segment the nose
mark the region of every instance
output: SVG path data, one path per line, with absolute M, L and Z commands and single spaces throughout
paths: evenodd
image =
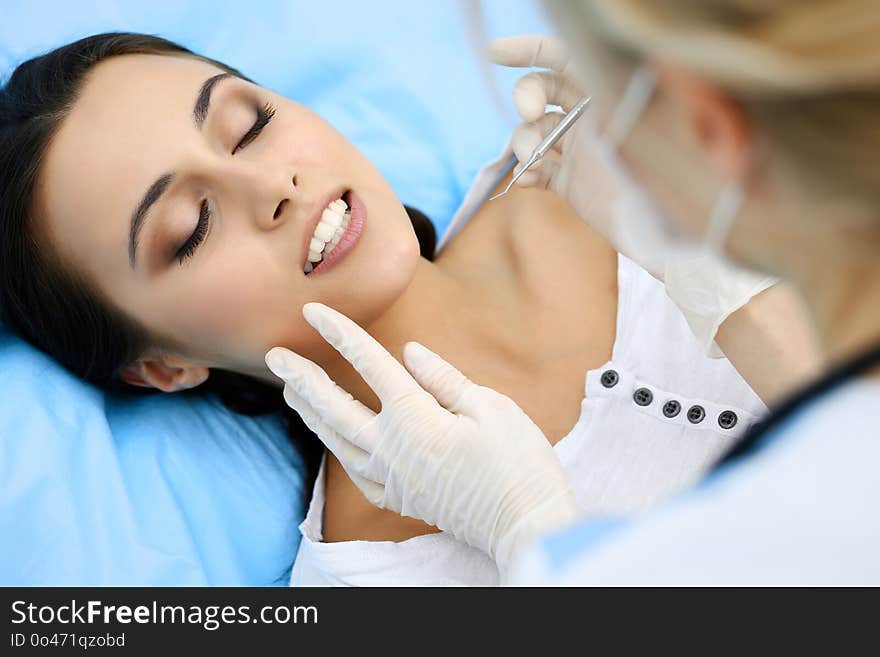
M 273 220 L 277 220 L 282 214 L 283 210 L 288 202 L 289 202 L 289 198 L 283 198 L 278 204 L 273 215 Z
M 291 215 L 298 199 L 297 176 L 284 169 L 268 175 L 269 179 L 264 178 L 261 183 L 257 183 L 263 190 L 256 193 L 257 197 L 254 201 L 254 215 L 258 226 L 265 230 L 271 230 L 284 223 Z
M 230 204 L 236 206 L 233 213 L 249 218 L 259 230 L 273 230 L 283 224 L 296 212 L 295 208 L 300 200 L 300 196 L 297 175 L 289 164 L 273 163 L 260 165 L 254 162 L 234 161 L 226 169 L 224 183 L 230 193 L 229 198 Z

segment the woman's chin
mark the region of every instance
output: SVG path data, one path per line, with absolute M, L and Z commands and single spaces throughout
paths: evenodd
M 339 290 L 346 303 L 340 305 L 339 309 L 344 311 L 342 305 L 357 310 L 350 316 L 362 325 L 370 323 L 386 313 L 404 294 L 413 282 L 421 257 L 417 240 L 400 240 L 390 249 L 383 249 L 381 256 L 369 258 L 364 268 L 357 272 L 355 278 L 345 290 Z

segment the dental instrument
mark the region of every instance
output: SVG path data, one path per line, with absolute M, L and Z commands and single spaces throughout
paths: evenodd
M 555 128 L 549 132 L 545 138 L 540 142 L 518 173 L 516 173 L 504 190 L 488 199 L 489 201 L 494 200 L 506 194 L 523 174 L 533 165 L 543 159 L 546 154 L 565 134 L 574 123 L 583 113 L 592 98 L 588 96 L 582 99 L 569 111 Z

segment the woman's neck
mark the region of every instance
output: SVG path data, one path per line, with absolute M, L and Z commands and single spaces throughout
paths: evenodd
M 468 281 L 460 279 L 436 264 L 425 260 L 420 260 L 411 283 L 396 301 L 378 319 L 363 327 L 400 362 L 404 344 L 409 341 L 418 341 L 448 357 L 450 348 L 459 353 L 480 354 L 488 359 L 497 348 L 500 338 L 491 328 L 497 324 L 497 318 L 488 318 L 480 301 L 481 290 Z M 334 354 L 333 359 L 321 364 L 330 378 L 364 404 L 377 411 L 380 405 L 377 398 L 352 367 L 340 356 Z

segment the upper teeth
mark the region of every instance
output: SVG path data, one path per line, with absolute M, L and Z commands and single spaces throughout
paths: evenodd
M 303 272 L 308 273 L 327 255 L 336 247 L 348 226 L 350 218 L 350 211 L 346 203 L 339 198 L 329 204 L 323 212 L 322 216 L 316 227 L 310 242 L 307 260 Z

